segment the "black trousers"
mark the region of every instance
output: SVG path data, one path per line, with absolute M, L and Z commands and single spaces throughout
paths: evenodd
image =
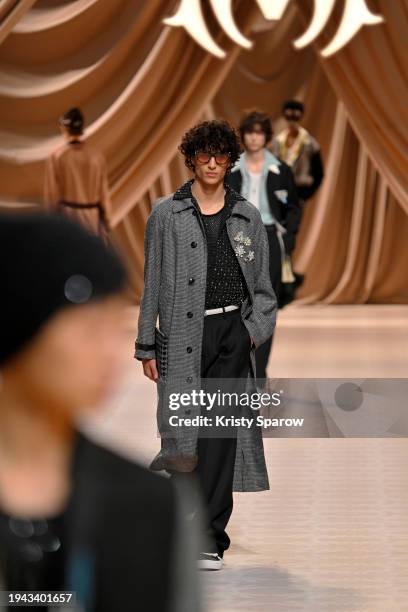
M 265 226 L 267 233 L 269 245 L 269 266 L 271 283 L 277 298 L 279 301 L 279 294 L 281 285 L 282 263 L 282 258 L 280 246 L 277 236 L 275 225 Z M 266 370 L 272 346 L 273 336 L 272 336 L 258 347 L 255 354 L 256 358 L 256 373 L 258 381 L 266 378 Z
M 222 557 L 225 550 L 229 549 L 230 539 L 225 530 L 233 509 L 233 483 L 237 438 L 229 429 L 228 436 L 222 429 L 212 427 L 210 432 L 199 434 L 198 443 L 198 464 L 195 471 L 206 508 L 207 533 L 212 549 L 202 552 L 217 552 Z M 237 310 L 205 317 L 202 346 L 202 363 L 201 372 L 203 387 L 214 392 L 219 389 L 223 392 L 243 392 L 250 367 L 250 354 L 251 340 L 238 308 Z M 239 415 L 239 406 L 223 407 L 218 405 L 210 412 L 202 408 L 201 412 L 214 418 L 216 414 L 228 416 Z

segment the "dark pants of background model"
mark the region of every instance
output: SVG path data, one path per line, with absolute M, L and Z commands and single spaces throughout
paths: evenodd
M 223 429 L 213 430 L 211 437 L 198 437 L 198 464 L 195 472 L 198 477 L 205 506 L 208 523 L 208 534 L 213 548 L 203 552 L 217 552 L 221 557 L 230 544 L 230 539 L 225 530 L 233 509 L 233 482 L 237 437 L 223 437 Z M 205 317 L 204 322 L 201 376 L 206 391 L 213 390 L 210 379 L 223 379 L 222 392 L 242 392 L 249 372 L 251 339 L 241 317 L 240 309 L 237 310 Z M 238 415 L 239 407 L 221 409 L 217 408 L 217 412 L 202 409 L 201 413 L 214 418 L 215 414 Z M 227 379 L 234 379 L 229 385 Z M 220 386 L 217 380 L 216 387 Z M 240 379 L 238 385 L 236 379 Z
M 276 227 L 273 225 L 269 226 L 265 226 L 267 233 L 269 245 L 269 264 L 271 283 L 276 295 L 278 302 L 281 285 L 281 276 L 282 272 L 281 251 L 276 232 Z M 255 354 L 256 358 L 256 378 L 259 380 L 266 378 L 266 369 L 271 349 L 273 337 L 272 335 L 268 340 L 258 347 Z

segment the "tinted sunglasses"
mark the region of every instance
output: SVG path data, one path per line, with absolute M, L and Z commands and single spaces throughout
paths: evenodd
M 302 114 L 300 113 L 284 113 L 284 117 L 289 121 L 293 120 L 296 121 L 300 120 L 302 116 Z
M 196 152 L 195 157 L 199 164 L 205 164 L 209 163 L 210 159 L 214 157 L 217 165 L 226 165 L 230 158 L 230 153 L 210 153 L 202 151 L 198 151 L 200 152 Z

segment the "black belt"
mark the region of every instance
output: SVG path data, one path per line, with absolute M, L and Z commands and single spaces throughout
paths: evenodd
M 61 200 L 59 204 L 66 207 L 78 209 L 84 208 L 88 209 L 93 208 L 97 208 L 102 212 L 103 210 L 100 202 L 94 203 L 78 203 Z
M 59 203 L 61 206 L 74 209 L 90 209 L 97 208 L 99 212 L 99 218 L 102 223 L 106 224 L 105 216 L 105 212 L 100 202 L 92 203 L 81 203 L 71 202 L 63 200 L 60 200 Z

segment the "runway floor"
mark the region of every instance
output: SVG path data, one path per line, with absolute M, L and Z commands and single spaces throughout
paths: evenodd
M 408 446 L 406 438 L 318 438 L 265 438 L 265 447 L 271 490 L 259 493 L 237 493 L 234 498 L 234 511 L 228 530 L 233 544 L 226 555 L 226 565 L 221 572 L 202 573 L 208 612 L 293 612 L 386 612 L 408 610 Z M 270 377 L 408 378 L 408 306 L 292 306 L 280 312 L 273 351 L 268 370 Z M 155 423 L 155 385 L 143 377 L 141 363 L 129 359 L 120 393 L 106 408 L 101 416 L 87 427 L 93 436 L 122 453 L 143 462 L 148 462 L 159 448 Z M 129 353 L 131 357 L 136 326 L 137 312 L 129 313 Z

